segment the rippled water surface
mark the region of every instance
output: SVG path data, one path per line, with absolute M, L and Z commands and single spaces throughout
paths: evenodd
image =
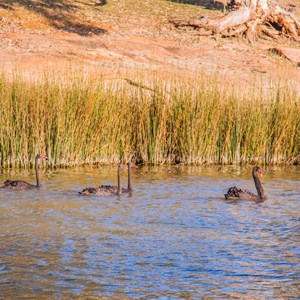
M 84 197 L 76 194 L 84 187 L 116 182 L 116 170 L 111 167 L 92 167 L 66 170 L 41 171 L 42 187 L 39 191 L 13 191 L 1 190 L 0 199 L 1 236 L 0 267 L 0 299 L 94 299 L 101 298 L 118 299 L 122 298 L 169 299 L 300 299 L 300 167 L 266 168 L 263 180 L 268 199 L 263 203 L 242 202 L 228 203 L 222 198 L 228 187 L 235 185 L 254 191 L 250 167 L 179 167 L 141 168 L 133 171 L 134 191 L 132 198 L 127 195 L 108 197 Z M 0 174 L 0 182 L 9 179 L 23 179 L 34 182 L 33 172 Z M 126 171 L 123 171 L 122 180 L 126 186 Z

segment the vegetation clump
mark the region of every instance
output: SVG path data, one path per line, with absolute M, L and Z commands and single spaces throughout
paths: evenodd
M 3 168 L 16 167 L 25 167 L 37 153 L 46 153 L 52 166 L 67 166 L 83 164 L 106 164 L 119 162 L 120 159 L 135 159 L 140 162 L 156 164 L 171 164 L 177 162 L 189 164 L 237 164 L 256 163 L 277 164 L 282 163 L 289 164 L 299 162 L 298 153 L 300 146 L 300 100 L 296 90 L 287 83 L 278 83 L 266 91 L 261 88 L 241 93 L 240 91 L 228 92 L 215 76 L 209 78 L 201 77 L 191 80 L 187 80 L 171 78 L 163 79 L 153 76 L 151 81 L 141 78 L 133 84 L 125 80 L 106 80 L 100 75 L 96 77 L 87 77 L 74 78 L 68 81 L 54 79 L 47 77 L 39 83 L 28 82 L 19 78 L 8 79 L 4 74 L 0 79 L 0 163 Z

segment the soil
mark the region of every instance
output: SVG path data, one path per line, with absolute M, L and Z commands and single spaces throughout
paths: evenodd
M 300 50 L 299 45 L 290 43 L 280 44 L 273 41 L 259 41 L 254 44 L 249 44 L 245 39 L 227 39 L 199 36 L 195 30 L 182 31 L 172 26 L 169 21 L 183 11 L 181 17 L 187 17 L 192 14 L 210 13 L 217 14 L 223 14 L 221 9 L 209 10 L 203 6 L 175 3 L 169 1 L 162 1 L 153 7 L 159 9 L 162 2 L 166 2 L 168 6 L 160 8 L 165 11 L 144 13 L 145 8 L 139 8 L 143 13 L 129 9 L 129 5 L 135 5 L 126 1 L 83 1 L 78 1 L 82 6 L 90 4 L 92 10 L 81 10 L 77 8 L 73 11 L 64 11 L 66 19 L 54 18 L 53 11 L 40 12 L 41 6 L 36 6 L 47 1 L 33 1 L 27 0 L 25 5 L 21 6 L 13 1 L 4 1 L 0 6 L 0 66 L 7 73 L 21 72 L 29 78 L 37 78 L 46 70 L 50 70 L 56 73 L 61 72 L 69 72 L 70 68 L 78 67 L 92 73 L 96 70 L 105 69 L 108 76 L 114 76 L 121 73 L 131 78 L 136 71 L 143 72 L 159 71 L 166 72 L 175 72 L 184 76 L 192 76 L 196 73 L 221 73 L 228 82 L 234 84 L 253 84 L 253 80 L 286 78 L 299 84 L 300 80 Z M 141 1 L 145 5 L 151 5 L 151 1 Z M 116 8 L 121 3 L 125 6 Z M 35 8 L 29 10 L 31 4 Z M 206 7 L 211 2 L 207 0 Z M 95 4 L 99 4 L 95 10 Z M 127 14 L 121 13 L 131 11 Z

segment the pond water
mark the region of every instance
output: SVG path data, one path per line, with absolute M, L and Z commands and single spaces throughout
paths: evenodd
M 176 166 L 172 167 L 142 167 L 133 171 L 134 192 L 131 198 L 127 195 L 109 197 L 81 196 L 76 193 L 85 187 L 111 183 L 116 184 L 116 167 L 84 167 L 72 169 L 49 171 L 41 170 L 42 188 L 38 191 L 15 191 L 1 190 L 0 199 L 0 299 L 149 299 L 300 299 L 300 167 L 274 167 L 264 168 L 263 184 L 268 197 L 266 201 L 258 204 L 245 201 L 230 203 L 224 200 L 224 194 L 229 186 L 235 185 L 255 191 L 251 175 L 251 167 L 193 167 Z M 33 171 L 0 173 L 0 182 L 9 179 L 21 179 L 34 182 Z M 122 171 L 122 182 L 126 185 L 126 171 Z

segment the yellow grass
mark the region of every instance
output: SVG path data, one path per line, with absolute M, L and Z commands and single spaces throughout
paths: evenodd
M 268 164 L 291 163 L 300 148 L 300 100 L 293 87 L 286 83 L 274 83 L 269 90 L 257 89 L 243 93 L 239 91 L 227 91 L 215 75 L 209 78 L 200 76 L 191 80 L 177 79 L 173 76 L 163 78 L 154 76 L 147 80 L 141 77 L 137 82 L 121 81 L 106 81 L 100 73 L 91 78 L 81 75 L 67 79 L 57 78 L 47 75 L 40 83 L 24 81 L 20 78 L 8 79 L 3 75 L 0 79 L 0 142 L 1 164 L 4 168 L 26 166 L 38 152 L 47 153 L 51 166 L 63 166 L 98 163 L 115 163 L 119 161 L 132 159 L 154 164 L 181 162 L 188 164 L 201 164 L 264 163 Z

